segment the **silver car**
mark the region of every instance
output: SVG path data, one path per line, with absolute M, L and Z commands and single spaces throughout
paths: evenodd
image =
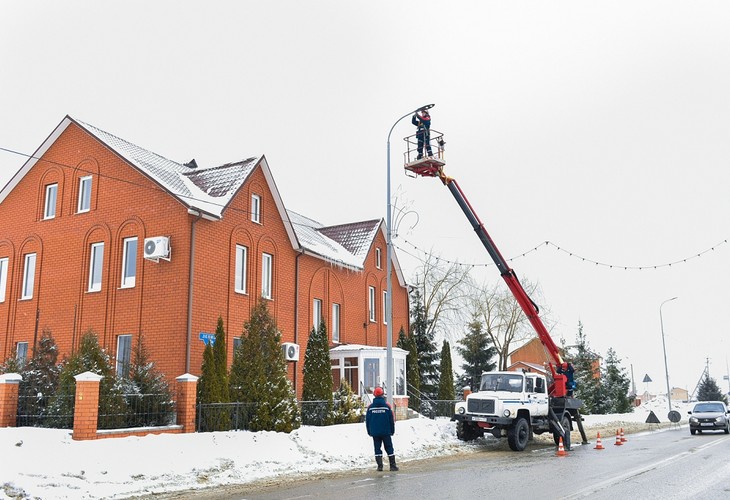
M 708 430 L 714 431 L 719 430 L 723 430 L 726 434 L 730 434 L 730 414 L 724 402 L 720 401 L 706 401 L 699 402 L 694 406 L 693 410 L 688 412 L 690 416 L 689 420 L 690 432 L 693 436 L 696 433 L 701 433 Z

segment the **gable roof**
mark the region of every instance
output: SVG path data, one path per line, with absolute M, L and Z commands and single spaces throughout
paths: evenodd
M 253 157 L 210 168 L 199 168 L 194 160 L 184 164 L 166 158 L 89 124 L 75 119 L 67 115 L 42 144 L 0 192 L 0 203 L 53 144 L 69 125 L 75 124 L 119 156 L 124 161 L 145 175 L 185 206 L 190 213 L 201 215 L 210 220 L 218 220 L 222 218 L 226 208 L 257 166 L 261 169 L 294 249 L 317 257 L 333 264 L 361 271 L 378 230 L 384 231 L 382 219 L 330 226 L 325 226 L 312 219 L 286 209 L 277 188 L 265 157 Z M 401 285 L 406 285 L 396 257 L 393 251 L 394 269 Z

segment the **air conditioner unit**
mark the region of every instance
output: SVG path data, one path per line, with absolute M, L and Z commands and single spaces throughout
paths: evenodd
M 165 236 L 158 236 L 156 237 L 145 238 L 144 243 L 144 258 L 150 260 L 157 262 L 159 259 L 170 260 L 170 251 L 169 238 Z
M 282 344 L 282 346 L 284 357 L 286 361 L 299 361 L 299 351 L 300 349 L 298 344 L 286 342 Z

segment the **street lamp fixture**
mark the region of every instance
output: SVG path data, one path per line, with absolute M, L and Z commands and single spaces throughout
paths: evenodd
M 660 315 L 660 323 L 662 338 L 662 342 L 664 358 L 665 369 L 665 373 L 667 388 L 668 409 L 671 414 L 672 409 L 671 404 L 671 391 L 669 381 L 668 369 L 666 352 L 664 331 L 663 326 L 662 310 L 662 306 L 666 303 L 674 300 L 679 298 L 675 296 L 662 302 L 659 309 Z
M 387 137 L 387 202 L 386 225 L 386 258 L 387 262 L 386 267 L 387 278 L 386 305 L 385 318 L 387 322 L 387 347 L 386 356 L 387 388 L 386 393 L 388 403 L 393 403 L 394 385 L 394 370 L 392 352 L 392 255 L 391 198 L 390 138 L 394 128 L 403 119 L 415 113 L 432 108 L 436 104 L 426 104 L 400 117 L 391 127 Z

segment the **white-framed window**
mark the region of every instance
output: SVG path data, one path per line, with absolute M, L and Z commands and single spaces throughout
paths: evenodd
M 247 261 L 248 247 L 241 245 L 236 245 L 235 264 L 235 292 L 245 294 L 247 293 Z
M 24 267 L 23 282 L 21 300 L 33 298 L 36 258 L 36 253 L 29 253 L 24 256 Z
M 7 282 L 8 264 L 9 258 L 0 258 L 0 303 L 5 302 Z
M 132 335 L 128 334 L 117 336 L 116 372 L 116 376 L 125 378 L 128 377 L 131 359 Z
M 322 299 L 314 299 L 313 304 L 313 327 L 316 331 L 318 329 L 321 323 L 322 319 Z
M 79 184 L 78 213 L 86 212 L 90 210 L 91 200 L 92 178 L 91 176 L 85 176 L 80 178 Z
M 28 342 L 18 342 L 16 348 L 16 359 L 19 366 L 21 368 L 25 367 L 27 361 L 28 355 Z
M 268 299 L 272 299 L 272 287 L 273 265 L 273 256 L 264 252 L 262 255 L 262 297 Z
M 46 186 L 45 195 L 44 219 L 50 219 L 55 218 L 57 201 L 58 184 L 51 184 Z
M 382 312 L 383 310 L 383 324 L 387 324 L 388 317 L 387 302 L 387 291 L 383 291 Z
M 379 247 L 375 249 L 376 268 L 381 269 L 382 267 L 381 254 L 381 250 Z
M 368 300 L 369 322 L 376 322 L 375 303 L 375 288 L 372 286 L 368 286 Z
M 256 223 L 261 223 L 261 196 L 254 194 L 252 194 L 251 199 L 251 220 Z
M 340 304 L 334 303 L 332 305 L 332 317 L 331 324 L 332 340 L 335 344 L 340 342 Z
M 102 283 L 103 261 L 104 242 L 91 244 L 90 255 L 89 280 L 88 291 L 91 292 L 100 291 Z
M 130 288 L 135 286 L 136 282 L 136 273 L 137 255 L 138 237 L 131 237 L 123 240 L 122 276 L 121 285 L 122 288 Z

